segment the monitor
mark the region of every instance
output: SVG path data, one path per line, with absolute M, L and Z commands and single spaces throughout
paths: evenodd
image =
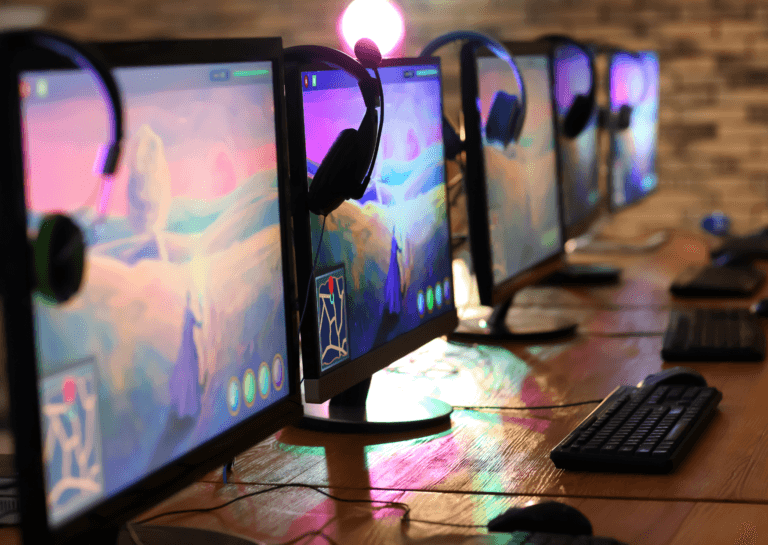
M 621 130 L 613 123 L 610 130 L 610 143 L 608 165 L 609 177 L 610 211 L 617 211 L 639 202 L 657 188 L 656 159 L 658 124 L 659 68 L 657 53 L 650 51 L 637 53 L 615 50 L 609 56 L 609 86 L 611 115 L 616 116 L 623 105 L 630 105 L 632 109 L 628 128 Z
M 594 223 L 601 213 L 601 198 L 599 184 L 598 139 L 598 129 L 599 109 L 595 107 L 585 128 L 574 138 L 568 138 L 562 131 L 558 131 L 558 140 L 562 194 L 563 212 L 566 239 L 575 238 L 585 233 Z M 588 95 L 593 79 L 590 73 L 590 63 L 585 50 L 566 42 L 557 44 L 553 49 L 554 98 L 557 118 L 562 122 L 571 107 L 576 95 Z
M 97 44 L 110 65 L 121 90 L 126 122 L 124 152 L 115 177 L 103 180 L 89 169 L 107 135 L 108 114 L 90 74 L 51 63 L 20 71 L 21 114 L 24 179 L 3 185 L 4 198 L 19 206 L 12 218 L 26 218 L 26 231 L 34 233 L 43 214 L 56 210 L 68 214 L 83 231 L 87 242 L 85 278 L 79 292 L 66 304 L 54 306 L 18 287 L 28 285 L 17 275 L 7 285 L 5 331 L 12 368 L 12 384 L 24 537 L 31 542 L 91 542 L 89 532 L 118 529 L 121 524 L 280 428 L 298 421 L 302 413 L 298 376 L 298 344 L 288 199 L 281 39 L 254 39 Z M 20 270 L 25 270 L 26 234 L 3 213 L 3 231 L 16 237 L 12 243 Z
M 461 66 L 462 96 L 465 125 L 466 173 L 465 183 L 467 198 L 471 253 L 482 305 L 497 305 L 509 301 L 517 289 L 550 272 L 560 264 L 564 250 L 555 130 L 549 46 L 542 43 L 506 44 L 520 69 L 527 94 L 527 111 L 520 139 L 506 146 L 486 136 L 485 129 L 493 100 L 500 91 L 517 93 L 513 72 L 505 61 L 486 51 L 467 46 L 463 49 Z
M 309 289 L 302 297 L 309 299 L 302 327 L 302 352 L 306 400 L 317 404 L 342 395 L 357 384 L 365 384 L 372 374 L 436 337 L 449 333 L 458 324 L 454 300 L 442 125 L 442 91 L 439 58 L 385 59 L 379 69 L 382 81 L 385 107 L 382 139 L 369 186 L 360 200 L 347 200 L 325 218 L 307 213 L 304 200 L 297 204 L 296 222 L 297 272 L 300 290 Z M 292 172 L 296 172 L 294 184 L 309 182 L 337 135 L 345 128 L 357 128 L 366 109 L 356 80 L 344 71 L 323 66 L 303 66 L 295 77 L 287 76 L 288 83 L 297 86 L 296 92 L 289 91 L 289 113 L 300 113 L 302 118 L 288 121 L 304 127 L 304 138 L 291 144 Z M 306 187 L 293 187 L 297 199 L 306 198 Z

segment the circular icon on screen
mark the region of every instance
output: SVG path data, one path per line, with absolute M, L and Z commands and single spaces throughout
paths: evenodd
M 269 367 L 266 362 L 262 362 L 259 367 L 258 378 L 259 390 L 259 394 L 262 399 L 266 399 L 268 397 L 270 390 L 270 376 Z
M 446 277 L 443 282 L 443 297 L 447 304 L 451 299 L 451 294 L 450 287 L 451 289 L 450 279 Z
M 227 389 L 227 403 L 229 411 L 232 416 L 236 416 L 239 412 L 241 404 L 241 386 L 238 378 L 234 376 L 230 378 Z
M 281 354 L 276 354 L 273 360 L 272 367 L 272 384 L 275 390 L 276 391 L 280 391 L 284 385 L 285 379 L 285 375 L 283 361 Z
M 441 283 L 437 283 L 435 287 L 435 301 L 438 308 L 441 308 L 443 303 L 443 291 Z
M 254 371 L 251 369 L 247 369 L 245 373 L 242 381 L 243 395 L 246 406 L 250 408 L 254 404 L 256 392 L 256 379 Z
M 419 290 L 417 294 L 417 306 L 420 317 L 424 317 L 426 311 L 426 307 L 425 296 L 423 291 Z
M 435 299 L 433 287 L 429 286 L 426 292 L 426 303 L 429 314 L 430 312 L 431 314 L 434 308 Z

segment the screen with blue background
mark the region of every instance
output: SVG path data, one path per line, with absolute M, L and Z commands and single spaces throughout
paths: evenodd
M 577 137 L 569 138 L 561 133 L 558 141 L 560 149 L 564 223 L 568 227 L 576 224 L 588 216 L 598 206 L 600 196 L 597 140 L 598 130 L 598 111 L 595 107 L 587 125 Z M 591 83 L 590 65 L 584 51 L 570 44 L 556 48 L 554 56 L 554 88 L 555 106 L 559 120 L 564 119 L 577 95 L 588 95 Z
M 116 175 L 103 182 L 91 167 L 108 134 L 107 109 L 89 75 L 76 71 L 27 72 L 21 80 L 26 191 L 30 231 L 36 231 L 43 213 L 65 211 L 83 229 L 87 240 L 86 270 L 82 290 L 63 306 L 50 306 L 36 295 L 34 310 L 48 507 L 51 521 L 58 525 L 288 395 L 287 347 L 278 199 L 275 119 L 271 62 L 115 69 L 126 112 L 125 149 Z
M 624 103 L 633 106 L 629 129 L 622 131 L 613 131 L 611 137 L 610 191 L 612 208 L 616 208 L 635 203 L 657 187 L 656 162 L 658 122 L 659 74 L 658 56 L 653 52 L 640 52 L 640 60 L 626 53 L 619 52 L 612 55 L 610 65 L 610 96 L 611 110 L 615 114 Z
M 442 132 L 442 98 L 439 64 L 380 67 L 385 100 L 383 135 L 370 185 L 360 200 L 348 200 L 327 216 L 316 272 L 316 298 L 319 338 L 318 351 L 321 371 L 326 371 L 343 362 L 355 359 L 440 315 L 453 309 L 450 243 L 447 209 Z M 344 129 L 358 127 L 365 111 L 362 96 L 355 80 L 344 71 L 330 70 L 302 73 L 305 129 L 309 182 L 336 137 Z M 312 252 L 317 251 L 323 218 L 311 214 Z
M 513 73 L 506 62 L 495 57 L 485 56 L 478 57 L 479 103 L 484 153 L 494 283 L 498 284 L 560 252 L 563 243 L 561 233 L 553 111 L 548 57 L 544 55 L 522 55 L 513 57 L 520 68 L 527 95 L 527 112 L 520 141 L 504 147 L 499 143 L 487 141 L 485 128 L 493 98 L 499 90 L 515 93 L 516 85 Z

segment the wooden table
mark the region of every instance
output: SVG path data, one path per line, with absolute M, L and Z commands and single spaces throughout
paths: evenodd
M 481 525 L 509 507 L 552 498 L 577 507 L 591 519 L 596 533 L 636 544 L 727 543 L 753 545 L 768 543 L 768 368 L 762 363 L 690 364 L 724 393 L 719 412 L 679 469 L 670 475 L 626 475 L 567 472 L 554 468 L 548 452 L 594 408 L 595 404 L 547 410 L 456 409 L 449 428 L 392 436 L 325 434 L 288 427 L 238 456 L 228 484 L 224 486 L 218 469 L 145 515 L 192 507 L 209 507 L 274 484 L 311 484 L 340 497 L 405 502 L 412 508 L 411 518 Z M 679 300 L 669 296 L 668 284 L 687 264 L 705 262 L 708 250 L 699 236 L 676 234 L 655 253 L 624 256 L 599 256 L 601 261 L 624 266 L 624 281 L 617 286 L 585 288 L 532 287 L 522 291 L 515 299 L 515 309 L 567 313 L 582 322 L 578 334 L 571 339 L 539 345 L 463 346 L 437 340 L 374 376 L 370 397 L 378 403 L 391 404 L 403 396 L 432 396 L 458 407 L 494 406 L 515 407 L 569 403 L 604 398 L 618 385 L 633 384 L 665 366 L 659 354 L 669 309 L 674 305 L 745 306 L 758 297 L 768 296 L 768 286 L 757 297 L 740 301 Z M 417 522 L 401 523 L 401 510 L 393 507 L 338 503 L 308 488 L 287 488 L 249 498 L 213 513 L 167 517 L 158 522 L 230 531 L 267 543 L 469 543 L 482 529 L 435 526 Z

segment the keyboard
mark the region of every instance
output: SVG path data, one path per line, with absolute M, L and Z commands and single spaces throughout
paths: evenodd
M 643 473 L 669 473 L 677 467 L 710 421 L 723 395 L 713 387 L 671 385 L 650 385 L 641 387 L 621 386 L 616 389 L 549 454 L 557 468 L 574 470 Z
M 723 261 L 747 263 L 756 260 L 764 260 L 768 259 L 768 237 L 757 234 L 740 237 L 734 237 L 727 240 L 719 247 L 710 252 L 711 257 L 716 261 L 723 258 L 722 263 Z
M 763 271 L 749 267 L 720 267 L 713 265 L 689 267 L 673 281 L 670 290 L 676 296 L 704 296 L 747 297 L 754 293 L 765 280 L 766 276 Z
M 671 311 L 669 323 L 663 341 L 662 358 L 667 361 L 764 361 L 766 341 L 759 318 L 750 313 L 748 309 L 687 309 Z

